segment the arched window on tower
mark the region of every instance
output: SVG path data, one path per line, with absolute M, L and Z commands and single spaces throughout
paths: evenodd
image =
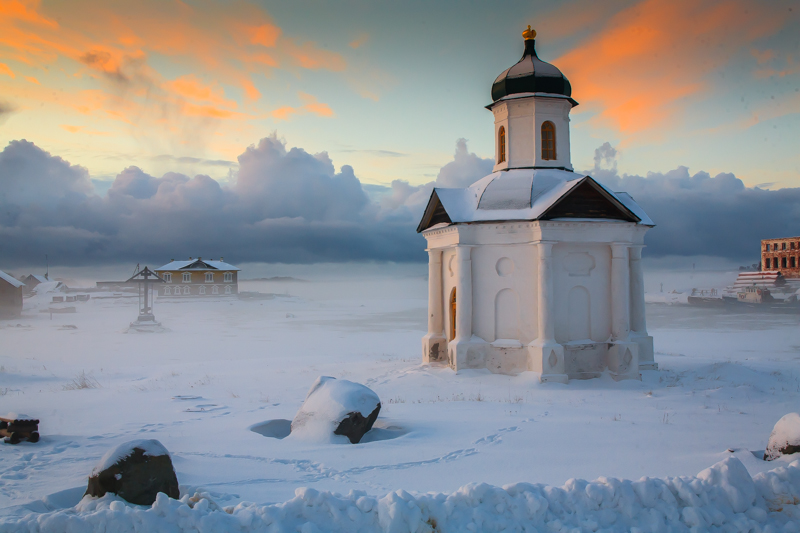
M 498 133 L 498 158 L 497 162 L 502 163 L 506 161 L 506 138 L 505 127 L 501 126 Z
M 541 127 L 542 151 L 542 160 L 556 160 L 556 155 L 555 126 L 551 121 L 545 121 Z

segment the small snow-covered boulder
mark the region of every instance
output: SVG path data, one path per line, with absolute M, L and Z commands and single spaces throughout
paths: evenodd
M 764 456 L 764 460 L 771 461 L 783 455 L 788 455 L 800 452 L 800 414 L 796 413 L 789 413 L 781 418 L 775 425 L 769 438 L 768 444 Z
M 134 440 L 120 445 L 106 453 L 90 475 L 86 495 L 100 497 L 109 492 L 114 493 L 130 503 L 141 505 L 151 505 L 155 502 L 157 494 L 161 492 L 174 499 L 179 499 L 179 484 L 169 454 L 165 447 L 157 440 Z
M 379 398 L 375 392 L 363 385 L 346 380 L 338 380 L 332 377 L 320 376 L 314 383 L 308 393 L 302 406 L 291 423 L 291 437 L 320 442 L 346 442 L 345 438 L 354 444 L 358 443 L 366 432 L 370 430 L 378 416 L 381 406 Z

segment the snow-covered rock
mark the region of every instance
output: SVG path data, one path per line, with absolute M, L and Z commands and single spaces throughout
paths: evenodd
M 774 427 L 769 439 L 768 443 L 764 456 L 764 460 L 773 460 L 783 455 L 788 455 L 800 452 L 800 414 L 796 413 L 789 413 L 781 418 Z
M 370 430 L 378 415 L 381 406 L 379 396 L 366 386 L 346 380 L 340 380 L 327 376 L 320 376 L 314 383 L 310 389 L 302 406 L 292 421 L 290 437 L 319 442 L 344 443 L 358 443 L 366 432 Z
M 141 505 L 152 505 L 156 500 L 158 493 L 163 493 L 172 498 L 179 498 L 179 486 L 169 453 L 158 440 L 136 440 L 123 443 L 108 451 L 93 470 L 89 478 L 86 495 L 101 497 L 110 492 L 116 494 L 128 502 Z

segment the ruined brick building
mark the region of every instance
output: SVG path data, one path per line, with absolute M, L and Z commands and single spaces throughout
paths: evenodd
M 791 238 L 769 239 L 761 240 L 761 263 L 763 271 L 780 271 L 785 278 L 800 278 L 800 237 L 789 237 Z

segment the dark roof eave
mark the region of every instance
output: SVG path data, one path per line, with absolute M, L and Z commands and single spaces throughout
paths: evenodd
M 579 105 L 579 103 L 571 97 L 553 93 L 548 93 L 534 92 L 532 93 L 516 93 L 504 96 L 493 102 L 485 106 L 486 109 L 490 110 L 499 103 L 510 100 L 534 97 L 560 99 L 566 99 L 572 104 L 572 108 Z
M 425 210 L 416 230 L 417 233 L 420 233 L 429 228 L 429 223 L 432 217 L 435 203 L 434 202 L 434 198 L 438 201 L 438 196 L 436 193 L 436 188 L 434 188 L 431 193 L 430 197 Z

